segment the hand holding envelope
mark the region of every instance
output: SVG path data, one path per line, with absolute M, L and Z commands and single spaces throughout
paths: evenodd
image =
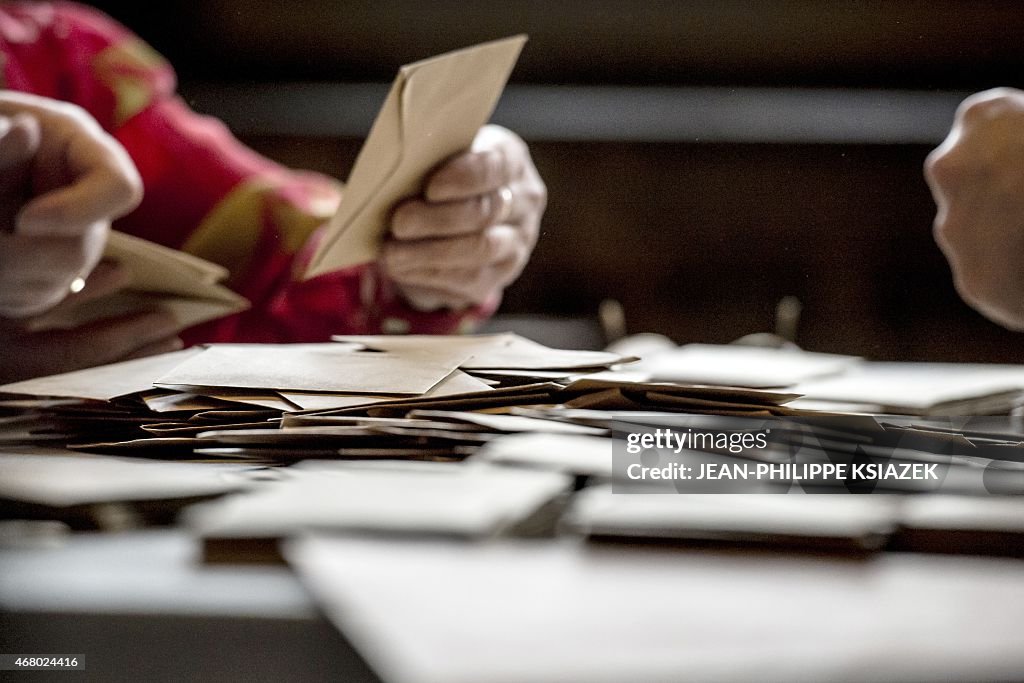
M 546 202 L 546 188 L 531 160 L 526 144 L 512 132 L 497 126 L 485 126 L 477 136 L 471 150 L 452 159 L 429 176 L 423 195 L 400 203 L 392 216 L 390 237 L 384 245 L 382 257 L 385 272 L 412 305 L 422 310 L 432 310 L 445 307 L 459 308 L 492 300 L 521 273 L 537 240 L 541 218 Z
M 86 112 L 73 105 L 30 95 L 5 91 L 0 94 L 0 347 L 0 378 L 6 381 L 106 363 L 128 357 L 162 352 L 181 347 L 171 315 L 147 310 L 115 310 L 101 324 L 87 319 L 55 329 L 53 323 L 83 305 L 109 298 L 128 285 L 129 270 L 110 262 L 100 262 L 110 231 L 110 222 L 128 212 L 139 202 L 142 190 L 140 178 L 127 154 Z
M 0 380 L 7 381 L 57 373 L 176 350 L 183 345 L 177 334 L 191 326 L 245 309 L 246 300 L 218 283 L 228 274 L 221 267 L 178 251 L 115 231 L 109 236 L 102 262 L 92 271 L 80 292 L 72 293 L 59 304 L 43 314 L 18 320 L 0 320 L 0 342 L 6 351 L 0 358 Z
M 85 321 L 78 325 L 60 328 L 46 327 L 50 323 L 63 317 L 74 316 L 76 308 L 94 306 L 105 300 L 117 297 L 130 280 L 130 274 L 126 268 L 110 261 L 102 261 L 90 274 L 83 289 L 72 295 L 43 315 L 19 320 L 0 319 L 0 345 L 4 350 L 0 357 L 0 381 L 6 382 L 70 371 L 126 359 L 172 351 L 181 347 L 181 340 L 176 336 L 180 328 L 174 316 L 169 312 L 150 309 L 118 312 L 101 320 Z
M 413 305 L 423 309 L 460 307 L 492 299 L 519 274 L 535 242 L 547 194 L 523 141 L 505 129 L 483 126 L 493 110 L 526 38 L 522 35 L 449 53 L 402 67 L 350 175 L 343 202 L 306 270 L 307 278 L 381 258 L 384 271 Z

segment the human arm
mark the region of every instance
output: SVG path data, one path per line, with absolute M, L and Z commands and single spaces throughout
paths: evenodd
M 219 121 L 193 113 L 174 93 L 174 75 L 168 64 L 129 32 L 95 11 L 72 5 L 60 5 L 49 26 L 64 36 L 62 44 L 79 54 L 69 68 L 76 69 L 64 94 L 85 107 L 130 151 L 147 189 L 141 206 L 115 227 L 222 264 L 231 271 L 230 285 L 254 304 L 251 310 L 191 331 L 192 341 L 309 341 L 326 339 L 331 333 L 414 332 L 446 333 L 465 329 L 495 310 L 501 289 L 522 266 L 537 231 L 519 230 L 523 244 L 511 260 L 507 248 L 500 268 L 480 250 L 481 263 L 453 262 L 464 254 L 459 250 L 440 260 L 435 235 L 427 232 L 403 245 L 430 261 L 430 270 L 398 274 L 383 263 L 367 264 L 305 281 L 299 277 L 327 219 L 334 213 L 339 197 L 339 185 L 327 178 L 284 168 L 254 153 L 236 140 Z M 476 271 L 473 301 L 458 295 L 453 280 Z M 426 285 L 442 294 L 426 302 L 422 290 Z M 475 195 L 467 194 L 446 204 L 476 201 Z M 472 232 L 490 228 L 475 222 Z M 542 210 L 543 202 L 530 205 Z

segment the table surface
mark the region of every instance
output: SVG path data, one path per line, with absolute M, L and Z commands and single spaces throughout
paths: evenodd
M 0 653 L 80 653 L 86 656 L 85 680 L 165 681 L 200 680 L 232 681 L 339 680 L 359 682 L 378 680 L 335 629 L 322 616 L 296 577 L 284 566 L 203 566 L 197 540 L 179 529 L 158 529 L 123 533 L 75 533 L 53 546 L 0 548 Z M 53 672 L 53 680 L 67 680 L 67 672 Z
M 1024 673 L 1024 561 L 1005 559 L 886 553 L 860 560 L 829 556 L 588 544 L 574 540 L 496 540 L 484 543 L 309 536 L 290 543 L 285 550 L 320 601 L 316 602 L 294 573 L 285 566 L 213 566 L 200 564 L 198 540 L 178 529 L 116 533 L 77 533 L 53 547 L 4 547 L 0 553 L 0 605 L 4 621 L 1 652 L 86 653 L 88 678 L 96 680 L 377 680 L 370 667 L 387 681 L 408 682 L 666 680 L 747 680 L 753 675 L 811 680 L 904 680 L 1021 679 Z

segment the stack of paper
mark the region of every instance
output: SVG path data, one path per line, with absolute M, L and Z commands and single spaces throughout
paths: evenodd
M 43 442 L 67 443 L 126 439 L 146 435 L 141 427 L 159 416 L 147 408 L 144 401 L 152 393 L 155 379 L 189 358 L 199 353 L 200 349 L 190 349 L 177 352 L 8 384 L 0 388 L 0 412 L 5 416 L 0 423 L 0 444 L 33 444 Z
M 201 459 L 244 458 L 268 463 L 315 457 L 441 459 L 461 459 L 500 434 L 525 431 L 586 434 L 607 433 L 609 424 L 569 424 L 575 411 L 622 412 L 760 417 L 795 414 L 784 405 L 797 395 L 748 388 L 630 381 L 614 370 L 636 359 L 603 352 L 552 349 L 510 333 L 461 337 L 407 336 L 338 337 L 334 343 L 282 345 L 224 344 L 7 385 L 0 389 L 8 395 L 6 441 L 28 443 L 50 440 L 93 452 Z M 508 415 L 528 409 L 534 414 Z
M 8 443 L 56 442 L 95 452 L 195 459 L 241 457 L 272 461 L 319 457 L 359 457 L 460 458 L 495 434 L 524 429 L 523 424 L 537 424 L 521 417 L 499 425 L 499 416 L 486 424 L 435 415 L 427 418 L 408 416 L 412 411 L 493 409 L 557 403 L 565 387 L 554 382 L 521 382 L 536 368 L 563 373 L 598 372 L 630 359 L 603 352 L 554 350 L 510 334 L 472 337 L 367 337 L 323 344 L 267 345 L 231 344 L 217 345 L 5 385 L 0 408 L 5 415 L 1 437 Z M 470 372 L 519 372 L 506 384 Z
M 1019 402 L 1024 392 L 1024 367 L 1008 365 L 934 363 L 864 363 L 836 376 L 802 381 L 792 388 L 803 397 L 798 405 L 816 408 L 827 407 L 831 404 L 858 404 L 863 411 L 918 415 L 968 415 L 1005 414 Z
M 196 459 L 244 458 L 267 463 L 312 458 L 462 459 L 501 434 L 520 432 L 587 435 L 608 434 L 617 420 L 636 425 L 669 426 L 674 416 L 749 419 L 816 417 L 815 433 L 826 445 L 803 455 L 824 460 L 836 453 L 872 453 L 871 449 L 900 449 L 901 458 L 926 460 L 933 453 L 1008 461 L 1019 451 L 1017 435 L 948 434 L 930 425 L 889 424 L 884 428 L 869 417 L 831 415 L 795 408 L 799 394 L 731 386 L 629 381 L 610 371 L 634 359 L 603 352 L 556 350 L 511 334 L 458 337 L 340 337 L 333 343 L 282 345 L 222 344 L 1 386 L 2 438 L 7 443 L 61 442 L 91 452 Z M 792 448 L 804 439 L 799 429 L 777 428 L 778 442 Z M 861 367 L 853 377 L 867 390 L 872 370 Z M 990 372 L 980 389 L 989 390 L 997 380 Z
M 630 369 L 653 381 L 685 382 L 783 390 L 801 395 L 788 406 L 797 410 L 925 415 L 954 415 L 1005 414 L 1024 397 L 1024 367 L 1008 365 L 937 363 L 893 363 L 869 362 L 857 357 L 809 352 L 796 349 L 782 349 L 735 345 L 688 344 L 677 348 L 658 348 Z
M 732 505 L 731 496 L 715 497 L 730 513 L 720 515 L 708 500 L 689 500 L 678 491 L 876 491 L 974 496 L 1021 492 L 1024 431 L 1013 424 L 839 414 L 796 408 L 798 393 L 743 387 L 629 380 L 630 358 L 604 352 L 555 350 L 511 334 L 458 337 L 347 336 L 325 344 L 265 345 L 223 344 L 0 386 L 0 436 L 8 451 L 49 444 L 97 454 L 209 463 L 303 467 L 302 461 L 333 461 L 342 468 L 344 482 L 411 480 L 442 470 L 463 477 L 462 463 L 483 467 L 482 491 L 496 478 L 570 481 L 584 490 L 561 528 L 593 537 L 664 538 L 690 542 L 772 543 L 792 546 L 870 548 L 878 538 L 913 549 L 966 548 L 955 539 L 957 525 L 968 528 L 971 519 L 941 520 L 922 511 L 895 532 L 877 532 L 877 519 L 858 514 L 819 516 L 814 524 L 799 520 L 806 506 L 795 496 L 773 507 Z M 644 456 L 659 466 L 713 467 L 765 464 L 877 464 L 939 468 L 937 481 L 868 476 L 859 481 L 780 478 L 751 487 L 630 480 L 624 464 L 612 456 L 630 434 L 655 429 L 772 433 L 766 447 L 734 450 L 712 444 L 654 451 Z M 243 535 L 267 541 L 321 524 L 321 514 L 340 520 L 335 528 L 384 531 L 390 523 L 372 513 L 373 501 L 344 494 L 354 507 L 338 510 L 337 482 L 322 490 L 310 480 L 326 477 L 322 463 L 317 472 L 276 490 L 301 493 L 254 498 L 263 512 L 233 516 L 233 522 L 203 522 L 211 538 L 232 537 L 240 518 L 254 520 Z M 52 462 L 71 469 L 72 493 L 86 500 L 99 494 L 70 456 Z M 22 505 L 41 505 L 37 487 L 12 477 L 14 490 L 1 493 Z M 290 510 L 292 498 L 311 501 L 286 529 L 275 527 L 273 510 Z M 494 532 L 492 511 L 465 519 L 476 535 Z M 995 513 L 986 516 L 990 538 L 1021 537 L 1021 531 L 998 525 Z M 849 375 L 866 385 L 874 366 L 862 363 Z M 386 474 L 353 474 L 357 460 Z M 428 516 L 422 520 L 440 534 L 443 524 Z M 646 493 L 657 493 L 665 501 L 642 503 Z M 611 498 L 601 486 L 627 487 Z M 995 544 L 970 546 L 994 553 Z M 455 504 L 461 495 L 444 489 Z M 471 533 L 448 525 L 451 533 Z M 997 387 L 992 378 L 981 389 Z

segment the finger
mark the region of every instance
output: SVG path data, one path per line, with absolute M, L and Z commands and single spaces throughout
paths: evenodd
M 966 162 L 964 144 L 962 138 L 962 130 L 958 127 L 954 127 L 941 144 L 929 153 L 925 160 L 924 167 L 924 177 L 934 197 L 947 194 L 953 191 L 955 187 L 977 173 L 977 169 L 973 169 L 971 164 Z
M 437 203 L 418 200 L 408 200 L 399 205 L 392 217 L 392 235 L 399 240 L 413 240 L 460 235 L 477 232 L 503 219 L 507 221 L 517 215 L 515 207 L 515 194 L 504 187 L 463 200 Z
M 65 128 L 60 134 L 63 141 L 55 141 L 47 154 L 41 154 L 37 162 L 48 167 L 65 166 L 72 177 L 71 181 L 33 199 L 20 212 L 17 219 L 18 230 L 30 234 L 75 234 L 91 223 L 102 221 L 111 221 L 126 214 L 138 205 L 142 197 L 142 183 L 134 164 L 119 143 L 105 132 L 83 112 L 79 114 L 74 112 L 66 116 Z
M 88 240 L 83 243 L 83 238 L 43 237 L 29 237 L 18 234 L 0 234 L 0 316 L 20 318 L 40 314 L 56 305 L 70 294 L 70 285 L 74 279 L 88 274 L 99 259 L 102 248 L 102 240 Z
M 97 222 L 109 222 L 124 215 L 137 206 L 141 197 L 141 191 L 136 189 L 134 182 L 124 171 L 101 164 L 79 177 L 74 182 L 36 197 L 28 202 L 17 215 L 16 226 L 18 232 L 29 235 L 75 235 Z
M 81 237 L 26 236 L 19 233 L 13 234 L 0 234 L 0 279 L 6 287 L 10 278 L 22 279 L 33 278 L 57 278 L 68 282 L 79 275 L 81 268 L 87 260 L 86 245 Z
M 524 144 L 510 132 L 497 127 L 486 127 L 477 138 L 484 141 L 477 144 L 482 148 L 460 154 L 446 162 L 430 176 L 424 194 L 429 201 L 450 201 L 468 198 L 497 190 L 521 177 L 525 169 L 527 153 Z
M 953 173 L 948 153 L 940 147 L 932 151 L 926 158 L 924 165 L 924 177 L 926 184 L 937 207 L 942 208 L 947 203 L 947 194 Z
M 522 232 L 513 226 L 499 225 L 474 234 L 456 237 L 405 242 L 393 240 L 384 244 L 383 263 L 388 274 L 399 274 L 415 270 L 465 268 L 495 263 L 517 255 L 527 249 Z
M 483 303 L 491 298 L 505 286 L 515 279 L 519 271 L 519 266 L 513 259 L 499 263 L 472 269 L 458 269 L 443 271 L 418 271 L 403 275 L 403 280 L 395 282 L 403 293 L 407 295 L 413 292 L 429 292 L 441 297 L 448 306 L 460 306 Z
M 123 265 L 114 261 L 101 261 L 92 271 L 85 280 L 85 286 L 81 291 L 70 296 L 66 303 L 70 305 L 80 305 L 87 302 L 103 298 L 123 289 L 131 283 L 132 277 L 131 271 Z
M 38 122 L 29 115 L 21 114 L 11 117 L 0 117 L 0 232 L 14 232 L 15 218 L 31 194 L 31 183 L 30 162 L 39 149 L 40 138 Z
M 406 288 L 427 288 L 440 292 L 453 293 L 473 301 L 487 299 L 490 291 L 507 285 L 519 274 L 522 264 L 516 259 L 508 259 L 497 263 L 470 268 L 448 269 L 422 269 L 402 274 L 401 279 L 395 280 L 396 284 Z
M 38 121 L 30 115 L 22 113 L 11 117 L 0 118 L 0 170 L 4 171 L 24 163 L 33 157 L 38 150 L 40 142 L 40 130 Z
M 113 294 L 129 285 L 131 281 L 131 272 L 123 266 L 113 261 L 104 261 L 99 264 L 86 279 L 84 288 L 80 292 L 71 294 L 50 310 L 22 322 L 22 327 L 30 331 L 43 330 L 61 327 L 60 323 L 70 311 L 86 303 L 104 298 Z
M 402 289 L 402 296 L 410 307 L 422 312 L 431 312 L 447 308 L 457 310 L 473 305 L 472 301 L 467 300 L 456 294 L 427 287 L 413 287 Z
M 999 87 L 972 94 L 963 100 L 958 107 L 955 114 L 955 126 L 969 125 L 987 120 L 1009 111 L 1018 110 L 1024 105 L 1024 92 L 1013 88 Z

